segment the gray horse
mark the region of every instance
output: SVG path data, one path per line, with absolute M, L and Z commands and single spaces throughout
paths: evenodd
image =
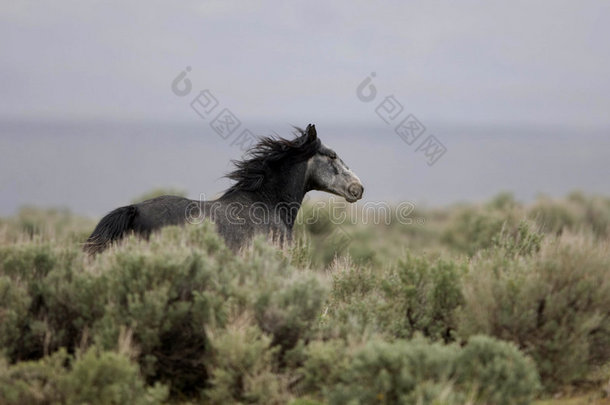
M 153 231 L 165 226 L 200 222 L 204 219 L 211 220 L 230 248 L 236 251 L 248 244 L 256 234 L 266 234 L 280 244 L 291 240 L 293 225 L 305 194 L 311 190 L 321 190 L 343 197 L 351 204 L 362 197 L 364 189 L 359 179 L 336 154 L 318 139 L 315 126 L 310 124 L 305 130 L 297 128 L 297 137 L 292 140 L 271 137 L 263 138 L 248 153 L 246 159 L 233 162 L 237 168 L 226 177 L 236 181 L 219 199 L 210 201 L 198 201 L 176 196 L 163 196 L 113 210 L 100 221 L 84 246 L 85 253 L 94 254 L 102 251 L 131 232 L 147 238 Z

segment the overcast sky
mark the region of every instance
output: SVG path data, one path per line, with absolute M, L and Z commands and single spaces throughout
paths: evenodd
M 170 83 L 187 65 L 192 68 L 189 76 L 195 92 L 206 88 L 243 120 L 274 122 L 348 122 L 365 123 L 379 119 L 355 95 L 356 86 L 371 72 L 376 72 L 375 84 L 381 96 L 392 94 L 424 122 L 563 125 L 600 128 L 610 126 L 610 1 L 411 1 L 381 2 L 347 1 L 267 2 L 201 1 L 167 2 L 153 1 L 2 1 L 0 8 L 0 116 L 6 119 L 79 120 L 84 119 L 193 121 L 193 116 L 186 99 L 171 94 Z

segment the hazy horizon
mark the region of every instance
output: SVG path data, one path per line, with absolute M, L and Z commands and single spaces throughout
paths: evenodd
M 92 216 L 99 216 L 120 205 L 128 204 L 139 195 L 156 188 L 173 188 L 183 190 L 191 198 L 214 198 L 230 185 L 230 181 L 221 177 L 232 169 L 230 159 L 241 159 L 242 150 L 216 134 L 209 126 L 200 124 L 118 123 L 82 123 L 1 124 L 0 149 L 12 151 L 0 163 L 0 215 L 11 215 L 22 205 L 66 207 L 76 213 Z M 604 131 L 587 131 L 577 135 L 567 132 L 528 129 L 445 128 L 441 134 L 447 153 L 430 167 L 424 156 L 383 125 L 367 127 L 316 124 L 321 139 L 336 151 L 361 178 L 365 186 L 364 201 L 396 203 L 405 200 L 421 206 L 436 206 L 462 202 L 480 202 L 506 190 L 522 201 L 531 201 L 539 194 L 560 197 L 577 190 L 595 194 L 609 194 L 603 173 L 608 173 L 610 140 Z M 269 124 L 249 125 L 256 135 L 277 134 L 290 137 L 291 127 L 287 124 L 273 127 Z M 329 198 L 328 194 L 315 192 L 313 198 Z

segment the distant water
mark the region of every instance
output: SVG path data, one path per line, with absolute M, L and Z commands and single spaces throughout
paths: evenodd
M 185 190 L 191 198 L 213 198 L 231 183 L 221 177 L 231 169 L 230 159 L 239 159 L 242 153 L 238 147 L 230 145 L 234 136 L 225 141 L 206 124 L 112 123 L 87 122 L 59 123 L 1 122 L 0 127 L 0 215 L 11 215 L 24 204 L 70 208 L 73 212 L 97 217 L 115 207 L 129 203 L 133 198 L 154 188 L 171 187 Z M 407 200 L 420 205 L 440 205 L 463 201 L 480 201 L 503 191 L 512 191 L 521 201 L 530 201 L 539 194 L 562 196 L 573 190 L 610 195 L 610 131 L 582 131 L 562 129 L 470 127 L 436 126 L 433 133 L 448 150 L 434 165 L 428 166 L 425 154 L 417 150 L 419 140 L 410 147 L 387 126 L 317 125 L 318 133 L 323 142 L 334 149 L 359 176 L 365 186 L 365 201 L 397 202 Z M 248 127 L 257 135 L 268 135 L 275 131 L 289 137 L 290 125 L 258 124 Z

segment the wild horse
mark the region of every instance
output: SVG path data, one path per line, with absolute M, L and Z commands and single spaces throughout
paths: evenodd
M 362 197 L 364 189 L 360 180 L 337 155 L 334 151 L 323 145 L 317 136 L 315 126 L 310 124 L 305 130 L 297 128 L 297 137 L 291 140 L 269 137 L 262 138 L 247 154 L 245 160 L 233 162 L 237 169 L 226 176 L 235 182 L 219 199 L 208 201 L 198 201 L 176 196 L 162 196 L 135 204 L 118 208 L 103 217 L 85 243 L 84 250 L 91 254 L 101 252 L 114 242 L 131 233 L 147 237 L 154 231 L 164 226 L 200 222 L 204 218 L 212 221 L 230 248 L 236 251 L 249 243 L 255 234 L 267 234 L 280 244 L 291 240 L 293 225 L 305 194 L 311 190 L 321 190 L 343 197 L 351 204 Z

